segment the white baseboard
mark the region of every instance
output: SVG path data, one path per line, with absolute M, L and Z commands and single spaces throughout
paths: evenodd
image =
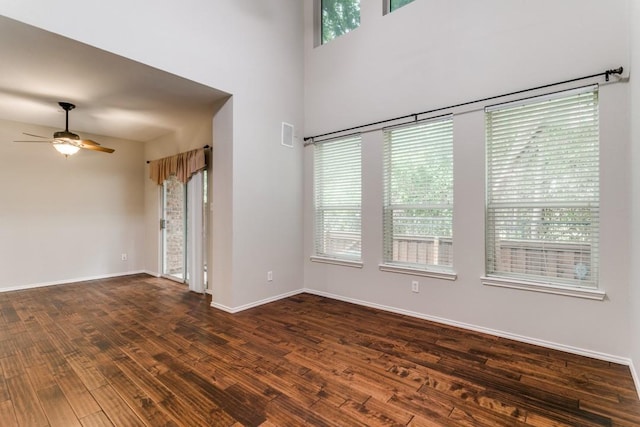
M 373 308 L 417 318 L 487 334 L 552 349 L 624 365 L 631 366 L 632 362 L 630 359 L 605 353 L 598 352 L 529 337 L 461 322 L 439 317 L 427 315 L 421 313 L 378 304 L 325 292 L 308 289 L 302 290 L 307 293 Z M 636 389 L 640 391 L 638 379 L 634 377 L 636 381 Z
M 139 270 L 140 271 L 135 271 L 115 273 L 110 274 L 66 279 L 57 281 L 36 283 L 10 287 L 0 288 L 0 293 L 23 290 L 52 286 L 75 283 L 96 280 L 119 277 L 145 273 L 150 274 L 145 271 Z
M 636 370 L 632 359 L 630 359 L 629 362 L 629 366 L 636 389 L 639 399 L 640 397 L 640 376 L 639 378 L 638 373 Z
M 141 273 L 147 274 L 154 277 L 159 278 L 161 277 L 161 274 L 157 272 L 154 272 L 149 270 L 145 270 Z
M 292 291 L 286 293 L 264 299 L 240 306 L 236 307 L 230 307 L 216 302 L 212 300 L 210 306 L 232 314 L 236 313 L 252 308 L 265 304 L 273 302 L 293 296 L 305 292 L 305 289 L 300 289 Z

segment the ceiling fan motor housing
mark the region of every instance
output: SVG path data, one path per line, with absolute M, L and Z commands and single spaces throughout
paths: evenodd
M 79 140 L 79 136 L 76 134 L 66 131 L 58 131 L 54 133 L 54 139 L 60 139 L 75 140 Z

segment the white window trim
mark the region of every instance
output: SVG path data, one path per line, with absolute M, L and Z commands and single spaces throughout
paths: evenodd
M 606 292 L 600 289 L 579 287 L 568 287 L 552 284 L 548 284 L 504 278 L 500 277 L 485 276 L 481 278 L 482 285 L 507 288 L 566 296 L 580 298 L 602 301 L 606 298 Z
M 342 259 L 326 257 L 318 256 L 311 256 L 310 259 L 313 262 L 338 265 L 343 266 L 357 268 L 363 268 L 364 264 L 360 261 Z
M 443 271 L 438 271 L 434 270 L 415 267 L 407 266 L 403 266 L 385 263 L 379 265 L 379 270 L 382 271 L 387 272 L 404 274 L 420 276 L 453 281 L 457 280 L 457 273 L 453 272 Z
M 314 47 L 318 47 L 323 45 L 322 40 L 322 5 L 321 0 L 314 0 L 313 11 L 313 29 Z
M 383 15 L 387 15 L 387 14 L 391 13 L 391 0 L 383 0 Z

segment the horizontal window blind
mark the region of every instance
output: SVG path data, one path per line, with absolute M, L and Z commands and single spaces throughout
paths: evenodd
M 406 127 L 389 129 L 384 132 L 385 143 L 384 156 L 384 221 L 383 225 L 384 247 L 384 262 L 388 264 L 400 264 L 421 268 L 451 270 L 453 259 L 452 229 L 453 209 L 453 141 L 452 118 L 449 117 Z
M 599 128 L 597 87 L 590 87 L 518 103 L 492 107 L 486 110 L 487 168 L 486 255 L 487 274 L 550 284 L 585 287 L 597 287 L 599 227 Z
M 315 230 L 315 254 L 319 256 L 351 260 L 361 260 L 361 139 L 358 135 L 333 141 L 315 145 L 314 158 Z

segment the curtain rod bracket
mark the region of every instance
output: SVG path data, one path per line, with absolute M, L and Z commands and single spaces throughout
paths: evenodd
M 605 81 L 609 82 L 608 81 L 610 80 L 610 75 L 615 74 L 622 74 L 623 70 L 623 69 L 622 65 L 620 68 L 607 70 L 605 73 Z

